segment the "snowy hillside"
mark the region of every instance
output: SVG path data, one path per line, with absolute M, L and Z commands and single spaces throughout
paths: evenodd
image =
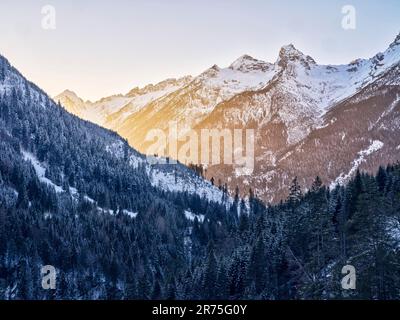
M 97 126 L 90 125 L 87 131 L 94 130 L 97 134 L 92 139 L 103 139 L 100 144 L 104 144 L 103 152 L 108 154 L 115 161 L 127 162 L 133 170 L 141 170 L 146 176 L 152 186 L 163 191 L 196 195 L 209 201 L 220 203 L 224 200 L 229 206 L 229 199 L 223 197 L 223 192 L 197 175 L 191 170 L 180 164 L 176 165 L 161 164 L 156 166 L 147 161 L 146 157 L 128 146 L 122 138 Z M 55 104 L 43 91 L 28 81 L 15 69 L 9 63 L 6 59 L 0 56 L 1 77 L 0 82 L 0 99 L 12 101 L 20 101 L 31 104 L 26 116 L 39 112 L 39 116 L 46 117 L 49 112 L 54 112 Z M 116 106 L 121 105 L 127 102 L 140 108 L 144 101 L 148 101 L 164 95 L 191 79 L 183 78 L 177 81 L 168 80 L 155 86 L 148 86 L 142 89 L 138 89 L 138 93 L 133 90 L 125 97 L 111 97 L 95 103 L 84 102 L 71 91 L 64 91 L 63 101 L 69 104 L 70 110 L 80 110 L 81 115 L 97 114 L 90 106 L 95 106 L 95 111 L 102 110 L 106 113 Z M 48 172 L 45 161 L 40 161 L 36 151 L 30 150 L 21 150 L 21 157 L 31 163 L 34 168 L 39 181 L 54 189 L 59 194 L 67 191 L 62 185 L 63 178 L 58 177 L 58 181 L 54 181 L 48 177 Z M 171 173 L 179 182 L 171 188 Z M 12 133 L 5 131 L 10 138 L 15 138 Z M 72 121 L 71 115 L 66 113 L 68 121 Z M 39 138 L 33 135 L 29 138 L 35 141 Z M 85 126 L 84 122 L 76 122 L 81 126 Z M 71 187 L 73 191 L 77 189 L 76 185 Z M 65 176 L 66 172 L 60 172 L 61 176 Z M 107 104 L 109 100 L 113 104 Z M 79 189 L 73 193 L 80 192 Z M 64 140 L 65 144 L 69 142 Z

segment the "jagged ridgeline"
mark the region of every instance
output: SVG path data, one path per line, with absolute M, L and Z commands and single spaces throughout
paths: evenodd
M 250 193 L 249 201 L 240 200 L 240 194 L 232 198 L 182 165 L 152 165 L 116 134 L 69 114 L 50 99 L 44 92 L 28 81 L 0 55 L 0 299 L 324 299 L 347 298 L 376 299 L 400 299 L 400 222 L 400 165 L 380 169 L 376 176 L 357 173 L 348 185 L 329 190 L 317 178 L 308 193 L 302 194 L 296 178 L 291 186 L 289 200 L 278 205 L 266 207 Z M 53 265 L 57 271 L 56 290 L 44 290 L 41 285 L 40 268 L 45 265 Z M 342 290 L 342 266 L 352 264 L 357 272 L 356 290 Z
M 152 154 L 147 134 L 155 127 L 169 132 L 170 122 L 177 123 L 181 142 L 188 142 L 185 127 L 193 129 L 199 137 L 204 129 L 254 130 L 254 161 L 251 170 L 238 170 L 236 165 L 213 163 L 207 167 L 206 178 L 225 183 L 232 195 L 237 185 L 242 195 L 247 194 L 250 187 L 263 201 L 276 203 L 286 198 L 291 181 L 295 175 L 304 186 L 311 185 L 315 176 L 319 175 L 324 183 L 332 185 L 346 183 L 358 169 L 374 174 L 382 163 L 392 163 L 400 159 L 400 35 L 383 51 L 368 59 L 357 59 L 348 64 L 336 65 L 322 65 L 290 44 L 282 47 L 275 63 L 270 63 L 244 55 L 223 69 L 215 65 L 193 78 L 170 79 L 139 89 L 131 90 L 128 94 L 109 96 L 95 102 L 84 101 L 71 91 L 66 91 L 55 97 L 68 111 L 88 120 L 115 131 L 127 139 L 131 146 L 145 154 Z M 180 158 L 173 147 L 166 150 L 171 158 Z M 193 157 L 192 162 L 199 164 L 206 161 Z M 233 144 L 225 137 L 223 146 Z M 174 146 L 171 140 L 166 143 Z

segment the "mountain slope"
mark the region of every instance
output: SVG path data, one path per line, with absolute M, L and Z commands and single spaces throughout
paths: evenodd
M 0 101 L 2 105 L 0 127 L 3 149 L 3 159 L 11 158 L 32 165 L 39 182 L 49 187 L 58 194 L 77 200 L 82 198 L 98 204 L 100 210 L 115 212 L 122 210 L 140 213 L 140 208 L 147 210 L 149 203 L 143 200 L 152 194 L 157 197 L 164 193 L 178 196 L 183 194 L 218 204 L 224 202 L 228 205 L 229 201 L 224 193 L 183 165 L 157 164 L 150 163 L 146 157 L 129 147 L 127 143 L 116 134 L 89 122 L 81 120 L 70 114 L 57 105 L 40 89 L 28 81 L 2 57 L 0 57 L 1 76 L 0 81 Z M 27 186 L 21 185 L 15 193 L 19 194 Z
M 185 272 L 193 249 L 198 245 L 199 255 L 203 252 L 204 243 L 198 243 L 196 230 L 192 232 L 193 226 L 208 229 L 210 224 L 215 232 L 221 232 L 238 219 L 231 199 L 223 192 L 198 176 L 195 172 L 180 164 L 152 164 L 147 158 L 128 146 L 127 142 L 114 133 L 70 114 L 54 102 L 39 88 L 25 79 L 6 59 L 0 55 L 0 299 L 51 299 L 55 293 L 41 289 L 39 279 L 41 266 L 50 264 L 57 268 L 61 283 L 57 290 L 57 299 L 107 298 L 120 299 L 123 293 L 133 298 L 140 295 L 133 286 L 156 270 L 163 275 Z M 167 286 L 167 280 L 160 280 L 163 286 Z M 89 286 L 82 288 L 83 282 Z

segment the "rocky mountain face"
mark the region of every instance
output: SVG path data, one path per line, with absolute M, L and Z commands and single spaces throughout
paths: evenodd
M 250 187 L 262 199 L 273 202 L 286 197 L 291 180 L 296 176 L 304 188 L 310 185 L 316 175 L 320 175 L 324 183 L 332 186 L 346 182 L 358 168 L 374 172 L 379 164 L 397 161 L 400 157 L 400 72 L 400 34 L 384 53 L 379 53 L 370 59 L 358 59 L 346 65 L 318 65 L 314 60 L 291 45 L 283 46 L 275 63 L 267 63 L 246 55 L 241 57 L 224 69 L 215 65 L 198 76 L 166 81 L 156 85 L 134 90 L 124 96 L 110 97 L 95 103 L 86 103 L 68 91 L 56 97 L 70 112 L 118 132 L 133 146 L 145 154 L 151 143 L 145 139 L 151 130 L 160 129 L 167 133 L 171 121 L 178 125 L 179 146 L 184 143 L 188 127 L 200 134 L 202 129 L 253 129 L 255 134 L 254 171 L 238 171 L 235 165 L 208 165 L 205 174 L 207 178 L 226 183 L 232 192 L 238 185 L 242 194 L 247 194 Z M 173 157 L 170 148 L 166 148 L 166 154 Z M 188 162 L 188 157 L 180 161 Z

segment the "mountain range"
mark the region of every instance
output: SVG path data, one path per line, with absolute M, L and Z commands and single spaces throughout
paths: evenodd
M 318 66 L 291 46 L 283 48 L 277 64 L 267 64 L 245 56 L 226 69 L 212 68 L 197 78 L 184 78 L 133 90 L 125 96 L 114 97 L 92 104 L 70 96 L 80 117 L 66 111 L 35 84 L 29 81 L 4 58 L 0 55 L 0 300 L 41 300 L 188 299 L 231 300 L 346 299 L 400 299 L 399 257 L 400 253 L 400 163 L 382 167 L 373 175 L 362 173 L 358 167 L 394 160 L 398 151 L 398 111 L 399 66 L 396 59 L 399 45 L 398 38 L 386 52 L 375 59 L 352 63 L 353 71 Z M 158 163 L 134 149 L 117 133 L 81 118 L 95 111 L 98 121 L 113 118 L 109 102 L 129 101 L 137 103 L 137 109 L 122 122 L 142 118 L 141 128 L 151 128 L 144 119 L 165 126 L 162 118 L 192 121 L 195 128 L 226 126 L 257 129 L 257 166 L 251 176 L 230 176 L 230 168 L 205 168 L 176 164 L 167 158 Z M 323 85 L 329 95 L 316 98 L 319 81 L 308 87 L 301 86 L 319 73 L 324 79 L 328 73 L 351 75 L 365 70 L 362 88 L 343 100 L 340 90 L 347 93 L 354 90 L 335 80 Z M 276 185 L 272 184 L 280 198 L 290 176 L 298 175 L 300 179 L 291 179 L 287 201 L 268 206 L 256 198 L 256 191 L 265 197 L 273 193 L 258 182 L 265 178 L 262 172 L 275 172 Z M 221 184 L 243 182 L 240 188 L 255 187 L 246 201 L 238 192 L 230 198 L 224 185 L 218 188 L 213 182 L 202 178 L 201 174 L 221 177 Z M 343 267 L 350 263 L 357 272 L 357 290 L 343 290 Z M 48 290 L 43 284 L 43 266 L 52 266 L 56 272 L 55 287 Z M 325 178 L 341 165 L 346 168 L 345 175 L 334 175 L 330 188 L 323 185 L 320 178 L 306 175 L 318 174 Z M 299 182 L 313 179 L 309 192 L 302 191 Z M 186 112 L 178 104 L 192 103 L 193 110 Z M 129 126 L 140 138 L 140 127 Z M 126 111 L 136 109 L 128 102 Z M 264 82 L 254 82 L 262 75 Z M 300 97 L 309 104 L 299 104 Z
M 258 197 L 268 202 L 276 202 L 287 197 L 291 181 L 296 177 L 305 190 L 311 184 L 314 177 L 319 174 L 324 183 L 333 187 L 337 184 L 344 184 L 359 168 L 374 173 L 380 164 L 396 162 L 400 157 L 400 34 L 385 51 L 369 59 L 358 59 L 345 65 L 320 65 L 312 58 L 304 54 L 292 45 L 283 46 L 275 63 L 268 63 L 246 55 L 240 57 L 227 68 L 220 68 L 216 64 L 195 77 L 188 76 L 178 79 L 169 79 L 154 85 L 132 89 L 129 93 L 104 98 L 96 102 L 84 101 L 74 93 L 67 90 L 55 97 L 68 111 L 82 118 L 119 133 L 131 146 L 145 154 L 150 144 L 145 138 L 152 129 L 168 130 L 169 123 L 174 122 L 181 126 L 187 126 L 199 132 L 203 129 L 253 129 L 255 133 L 255 169 L 250 173 L 238 173 L 234 165 L 209 165 L 204 172 L 205 178 L 226 183 L 231 193 L 238 187 L 242 195 L 248 194 L 250 187 Z

